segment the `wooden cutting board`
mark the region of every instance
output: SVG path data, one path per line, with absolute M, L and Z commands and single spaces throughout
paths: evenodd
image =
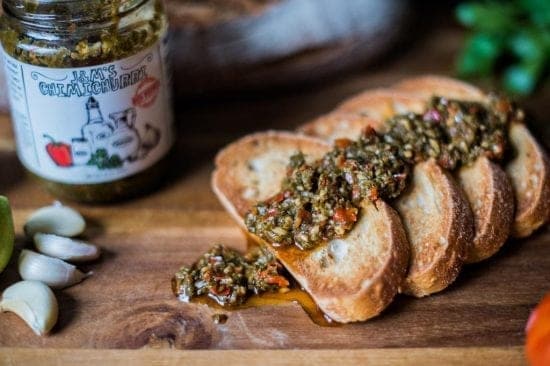
M 101 246 L 105 250 L 100 261 L 82 267 L 95 273 L 81 284 L 56 293 L 60 302 L 60 319 L 52 335 L 44 338 L 37 337 L 13 314 L 1 314 L 0 345 L 10 347 L 83 348 L 99 348 L 132 349 L 145 347 L 187 349 L 229 349 L 344 348 L 506 346 L 522 344 L 524 326 L 530 310 L 548 288 L 550 281 L 550 260 L 547 254 L 550 241 L 550 231 L 546 230 L 525 241 L 510 241 L 502 252 L 487 262 L 466 268 L 456 283 L 443 293 L 419 300 L 400 295 L 381 316 L 365 323 L 331 327 L 320 327 L 312 322 L 298 304 L 290 303 L 229 312 L 227 324 L 215 325 L 211 318 L 218 311 L 203 305 L 179 303 L 171 293 L 170 278 L 180 265 L 189 264 L 213 243 L 221 242 L 243 251 L 247 245 L 244 235 L 214 201 L 211 207 L 198 207 L 193 203 L 186 207 L 184 192 L 176 189 L 163 207 L 126 205 L 100 208 L 79 207 L 90 223 L 85 238 Z M 17 252 L 12 262 L 0 280 L 1 289 L 18 280 L 16 269 Z M 14 199 L 15 222 L 19 230 L 32 207 L 25 208 Z M 201 169 L 196 178 L 198 184 L 207 184 L 208 169 Z M 27 245 L 18 229 L 18 248 Z M 195 186 L 195 203 L 201 195 Z
M 37 337 L 13 313 L 0 314 L 0 364 L 70 364 L 212 364 L 217 361 L 228 365 L 272 363 L 277 364 L 356 364 L 367 361 L 379 364 L 514 364 L 523 363 L 524 326 L 530 311 L 550 287 L 550 231 L 547 226 L 528 239 L 509 241 L 500 253 L 486 262 L 466 267 L 456 282 L 446 291 L 421 300 L 399 295 L 382 315 L 368 322 L 334 327 L 321 327 L 313 323 L 299 305 L 293 303 L 230 312 L 226 324 L 215 325 L 211 317 L 215 311 L 203 305 L 180 303 L 170 292 L 170 278 L 180 265 L 189 264 L 213 243 L 221 242 L 241 250 L 246 246 L 246 237 L 224 211 L 208 187 L 214 153 L 226 143 L 249 131 L 270 128 L 293 128 L 312 117 L 329 110 L 340 101 L 363 88 L 388 85 L 406 75 L 428 71 L 447 73 L 462 34 L 451 27 L 431 34 L 402 57 L 371 72 L 354 75 L 320 89 L 296 91 L 279 96 L 257 96 L 248 100 L 178 102 L 177 118 L 180 128 L 172 175 L 156 193 L 134 200 L 106 206 L 75 205 L 86 217 L 89 225 L 84 238 L 101 246 L 105 252 L 100 260 L 82 267 L 95 273 L 81 284 L 56 293 L 60 302 L 60 320 L 50 337 Z M 26 176 L 17 160 L 8 118 L 0 116 L 0 192 L 11 198 L 17 229 L 17 250 L 28 245 L 23 238 L 21 228 L 27 215 L 38 207 L 51 203 L 54 198 L 42 191 Z M 535 116 L 548 115 L 549 89 L 526 102 Z M 14 259 L 0 276 L 0 291 L 18 279 Z M 545 131 L 541 124 L 533 126 L 535 131 Z

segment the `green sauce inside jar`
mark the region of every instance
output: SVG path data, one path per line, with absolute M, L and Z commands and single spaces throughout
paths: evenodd
M 161 0 L 4 0 L 0 33 L 0 39 L 4 52 L 9 93 L 19 158 L 30 173 L 39 179 L 48 190 L 58 196 L 85 202 L 107 202 L 133 196 L 151 188 L 161 181 L 168 164 L 167 157 L 174 140 L 173 121 L 171 110 L 170 76 L 165 63 L 167 22 Z

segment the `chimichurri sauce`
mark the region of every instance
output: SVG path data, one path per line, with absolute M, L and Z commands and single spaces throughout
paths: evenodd
M 433 158 L 444 168 L 451 170 L 471 163 L 480 156 L 486 156 L 494 161 L 502 159 L 507 147 L 507 133 L 510 120 L 522 120 L 523 112 L 515 107 L 509 100 L 491 95 L 487 104 L 454 100 L 438 97 L 432 98 L 423 114 L 409 113 L 395 116 L 387 121 L 390 130 L 381 136 L 368 126 L 357 141 L 342 139 L 336 141 L 332 150 L 321 159 L 311 164 L 307 164 L 304 155 L 299 153 L 291 157 L 286 177 L 282 183 L 280 192 L 267 200 L 258 203 L 245 215 L 245 224 L 250 232 L 275 245 L 294 245 L 303 250 L 315 248 L 319 243 L 342 237 L 352 229 L 360 214 L 359 206 L 363 200 L 392 199 L 398 197 L 405 188 L 413 164 Z
M 216 245 L 200 257 L 198 261 L 190 267 L 182 267 L 175 275 L 172 281 L 172 290 L 181 301 L 189 302 L 195 296 L 207 296 L 223 306 L 236 306 L 242 304 L 251 295 L 271 291 L 275 291 L 289 286 L 289 282 L 281 275 L 282 267 L 270 253 L 260 248 L 251 251 L 244 256 L 233 250 L 220 245 Z

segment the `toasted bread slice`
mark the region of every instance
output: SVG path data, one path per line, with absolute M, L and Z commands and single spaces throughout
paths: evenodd
M 549 220 L 550 212 L 550 205 L 547 200 L 550 195 L 549 161 L 545 152 L 525 126 L 519 128 L 518 123 L 512 123 L 509 133 L 510 142 L 517 155 L 505 168 L 513 188 L 516 208 L 511 234 L 516 237 L 526 237 Z M 487 103 L 487 95 L 477 88 L 469 84 L 447 77 L 428 75 L 404 80 L 393 87 L 397 89 L 410 92 L 423 97 L 428 98 L 434 95 L 441 95 L 445 97 Z M 526 182 L 526 177 L 530 177 L 530 182 Z
M 276 256 L 292 275 L 312 297 L 321 310 L 331 318 L 342 323 L 367 320 L 381 313 L 391 302 L 401 286 L 407 272 L 409 257 L 409 245 L 400 218 L 393 208 L 380 199 L 375 203 L 365 202 L 362 208 L 361 217 L 352 230 L 343 239 L 335 239 L 309 252 L 304 252 L 294 247 L 288 248 L 271 248 Z
M 475 236 L 466 256 L 466 263 L 478 262 L 488 258 L 496 253 L 507 240 L 514 220 L 514 195 L 510 181 L 505 172 L 497 165 L 485 157 L 479 157 L 475 162 L 468 166 L 462 167 L 456 172 L 456 177 L 470 205 L 474 218 Z
M 335 111 L 326 115 L 324 115 L 310 122 L 298 127 L 297 131 L 303 134 L 320 138 L 331 143 L 338 139 L 343 138 L 357 139 L 368 124 L 377 131 L 385 129 L 385 124 L 383 120 L 374 119 L 360 114 Z
M 473 234 L 473 220 L 468 204 L 453 179 L 431 160 L 430 162 L 416 165 L 413 174 L 413 178 L 409 189 L 396 202 L 395 207 L 401 216 L 406 229 L 411 247 L 411 264 L 404 288 L 405 292 L 420 297 L 442 290 L 454 280 L 459 272 L 466 253 L 471 245 Z M 336 136 L 357 139 L 362 129 L 348 129 L 348 118 L 338 119 L 339 115 L 334 113 L 328 118 L 320 118 L 317 122 L 321 125 L 316 129 L 311 123 L 301 130 L 308 132 L 322 132 L 316 136 L 330 141 Z M 364 127 L 372 120 L 363 118 Z
M 486 102 L 486 95 L 483 91 L 476 87 L 467 83 L 454 79 L 442 76 L 434 75 L 423 75 L 417 77 L 407 78 L 392 86 L 392 89 L 413 94 L 422 98 L 428 100 L 435 95 L 444 96 L 451 99 L 480 102 Z
M 419 297 L 425 296 L 442 290 L 455 280 L 459 273 L 469 246 L 473 238 L 473 218 L 469 207 L 460 189 L 449 175 L 433 159 L 417 164 L 414 168 L 412 181 L 409 187 L 395 202 L 395 206 L 402 218 L 411 246 L 411 258 L 409 270 L 403 292 Z
M 241 224 L 245 213 L 257 202 L 268 198 L 279 192 L 282 180 L 285 176 L 286 168 L 292 155 L 300 151 L 304 153 L 308 162 L 318 159 L 330 150 L 330 146 L 321 140 L 304 136 L 300 137 L 288 132 L 276 131 L 268 131 L 248 135 L 235 142 L 230 144 L 217 154 L 215 161 L 216 167 L 213 177 L 212 187 L 224 205 Z
M 515 150 L 515 157 L 506 165 L 506 171 L 512 183 L 516 199 L 516 210 L 512 233 L 515 237 L 527 237 L 534 231 L 548 221 L 550 213 L 550 165 L 548 157 L 544 150 L 528 130 L 524 124 L 513 123 L 510 129 L 509 136 L 511 143 Z
M 421 113 L 425 111 L 426 102 L 422 98 L 406 93 L 389 89 L 374 89 L 359 94 L 345 101 L 338 106 L 335 111 L 351 113 L 357 113 L 379 121 L 384 121 L 394 115 L 409 112 Z
M 312 297 L 323 312 L 336 321 L 345 322 L 362 321 L 377 315 L 391 302 L 403 281 L 407 268 L 409 249 L 404 230 L 398 215 L 389 205 L 380 200 L 375 203 L 365 202 L 358 221 L 351 232 L 341 239 L 334 239 L 309 251 L 301 251 L 293 246 L 276 248 L 268 243 L 264 243 L 275 255 L 300 284 Z M 216 160 L 216 168 L 212 176 L 212 187 L 219 199 L 240 225 L 244 226 L 242 216 L 257 200 L 267 199 L 278 191 L 279 184 L 286 172 L 286 165 L 290 156 L 299 150 L 318 158 L 328 150 L 329 146 L 319 140 L 281 132 L 255 133 L 243 138 L 220 151 Z

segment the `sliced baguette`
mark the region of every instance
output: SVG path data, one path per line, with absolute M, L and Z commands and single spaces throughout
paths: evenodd
M 382 122 L 396 114 L 407 113 L 407 112 L 424 113 L 426 101 L 413 95 L 389 89 L 374 89 L 359 94 L 350 98 L 342 103 L 337 107 L 336 111 L 350 113 L 355 113 L 363 115 Z
M 297 131 L 303 134 L 320 138 L 330 143 L 341 138 L 346 138 L 357 139 L 361 134 L 367 125 L 369 125 L 378 131 L 383 130 L 385 126 L 383 120 L 371 118 L 367 116 L 356 113 L 351 113 L 335 111 L 320 117 L 310 122 L 298 127 Z
M 452 178 L 433 159 L 415 165 L 411 182 L 408 188 L 395 202 L 395 207 L 402 218 L 411 246 L 411 258 L 409 270 L 404 288 L 405 293 L 420 297 L 443 290 L 455 280 L 460 271 L 473 236 L 473 219 L 470 208 L 461 191 Z
M 509 162 L 505 168 L 513 187 L 516 199 L 516 210 L 514 222 L 512 229 L 512 235 L 520 238 L 529 236 L 534 231 L 548 221 L 550 213 L 550 163 L 546 153 L 524 124 L 513 123 L 510 129 L 509 136 L 511 144 L 515 150 L 515 157 Z
M 400 218 L 393 208 L 379 199 L 376 203 L 365 202 L 362 208 L 361 217 L 352 230 L 344 239 L 335 239 L 307 253 L 295 248 L 271 248 L 283 265 L 311 296 L 322 311 L 336 321 L 343 323 L 367 320 L 381 313 L 391 302 L 401 286 L 407 271 L 409 256 L 409 245 Z
M 274 195 L 280 190 L 281 182 L 285 175 L 290 156 L 300 151 L 304 153 L 308 162 L 318 159 L 330 150 L 330 146 L 321 140 L 305 136 L 299 137 L 292 133 L 279 131 L 269 131 L 248 135 L 230 144 L 218 153 L 215 160 L 216 169 L 213 174 L 212 186 L 218 197 L 233 216 L 242 224 L 242 218 L 249 209 L 257 202 L 268 198 Z
M 392 86 L 392 89 L 399 91 L 406 92 L 422 98 L 428 100 L 435 95 L 444 96 L 451 99 L 479 102 L 486 102 L 486 94 L 478 88 L 470 84 L 454 79 L 447 77 L 435 75 L 422 75 L 422 76 L 407 78 Z
M 293 246 L 276 248 L 268 243 L 264 243 L 275 255 L 300 284 L 312 297 L 323 312 L 338 322 L 363 321 L 379 314 L 392 300 L 402 283 L 406 272 L 409 255 L 409 249 L 404 230 L 398 215 L 389 205 L 380 200 L 375 203 L 364 203 L 358 222 L 345 238 L 332 240 L 310 251 L 301 251 Z M 314 157 L 321 157 L 330 147 L 318 139 L 281 132 L 266 132 L 247 136 L 233 143 L 220 151 L 216 159 L 216 167 L 212 176 L 212 187 L 221 202 L 240 225 L 244 227 L 242 216 L 258 200 L 264 200 L 276 193 L 286 172 L 286 164 L 290 156 L 299 150 Z M 255 192 L 251 196 L 246 192 Z M 264 163 L 258 164 L 258 159 Z
M 481 261 L 490 257 L 496 253 L 506 241 L 509 235 L 514 218 L 514 196 L 510 181 L 505 172 L 496 164 L 485 157 L 479 157 L 475 162 L 468 166 L 462 167 L 456 172 L 457 181 L 465 194 L 468 201 L 474 217 L 475 236 L 466 256 L 466 263 L 473 263 Z
M 473 219 L 468 204 L 453 179 L 436 164 L 432 161 L 416 165 L 413 172 L 413 178 L 409 188 L 395 203 L 395 207 L 401 216 L 411 247 L 411 264 L 403 291 L 409 294 L 420 297 L 442 290 L 455 280 L 459 272 L 466 253 L 471 244 L 473 233 Z M 320 127 L 315 129 L 311 122 L 302 131 L 320 133 L 315 136 L 328 140 L 333 140 L 335 136 L 357 139 L 362 129 L 348 129 L 347 118 L 339 120 L 335 113 L 318 120 Z M 361 119 L 365 124 L 363 128 L 369 123 L 370 119 Z M 373 128 L 380 124 L 375 122 Z
M 510 233 L 514 215 L 514 197 L 510 181 L 502 169 L 485 157 L 480 157 L 470 166 L 462 167 L 456 171 L 455 177 L 465 194 L 472 210 L 474 217 L 475 234 L 473 244 L 469 248 L 466 258 L 466 263 L 474 263 L 488 258 L 496 253 L 505 243 Z M 404 80 L 396 86 L 400 90 L 411 92 L 427 101 L 435 94 L 455 99 L 484 102 L 487 97 L 478 89 L 465 83 L 446 78 L 433 76 L 427 76 Z
M 515 152 L 515 158 L 505 166 L 505 170 L 510 180 L 514 193 L 516 210 L 512 225 L 511 234 L 516 237 L 526 237 L 548 221 L 550 214 L 550 205 L 548 201 L 550 194 L 550 166 L 547 154 L 525 126 L 520 127 L 518 123 L 512 123 L 509 133 L 510 142 Z M 469 84 L 453 79 L 441 76 L 427 75 L 404 80 L 395 85 L 396 89 L 410 92 L 428 99 L 434 95 L 440 95 L 451 98 L 487 103 L 487 95 L 477 88 Z M 529 183 L 525 180 L 529 176 Z

